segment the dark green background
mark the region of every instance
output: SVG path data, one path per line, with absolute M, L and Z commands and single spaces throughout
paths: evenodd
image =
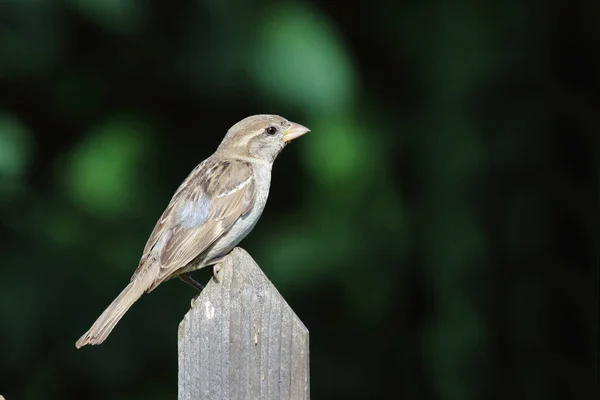
M 600 2 L 478 1 L 332 2 L 285 1 L 0 0 L 0 393 L 8 400 L 47 399 L 176 399 L 177 390 L 177 328 L 195 291 L 172 280 L 135 304 L 104 345 L 75 351 L 74 343 L 130 279 L 150 231 L 179 183 L 195 165 L 212 153 L 229 126 L 252 113 L 277 113 L 311 128 L 312 132 L 289 146 L 276 162 L 270 199 L 260 223 L 242 245 L 254 257 L 311 332 L 311 391 L 313 399 L 585 399 L 593 394 L 597 372 L 598 155 L 600 118 Z M 202 270 L 195 277 L 207 281 L 211 272 Z

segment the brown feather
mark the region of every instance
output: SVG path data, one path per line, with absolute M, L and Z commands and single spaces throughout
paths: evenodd
M 245 215 L 253 206 L 255 194 L 255 188 L 252 167 L 250 163 L 244 161 L 207 159 L 196 168 L 181 185 L 158 222 L 147 243 L 138 268 L 134 274 L 132 280 L 144 270 L 152 266 L 156 274 L 148 292 L 152 290 L 163 281 L 181 273 L 183 268 L 203 253 L 231 227 L 237 219 Z M 199 225 L 191 227 L 186 226 L 179 216 L 187 203 L 197 201 L 202 196 L 207 196 L 211 200 L 210 211 L 205 222 Z M 156 246 L 162 241 L 164 245 Z M 161 267 L 156 269 L 155 264 Z

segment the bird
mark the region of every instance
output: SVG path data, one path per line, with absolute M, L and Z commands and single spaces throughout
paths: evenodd
M 145 293 L 149 293 L 162 283 L 176 277 L 201 291 L 203 287 L 190 276 L 190 272 L 212 265 L 215 278 L 218 282 L 219 264 L 232 249 L 251 231 L 261 216 L 269 194 L 272 166 L 277 156 L 289 142 L 309 132 L 308 128 L 277 115 L 252 115 L 238 122 L 229 129 L 215 152 L 195 167 L 177 189 L 155 226 L 145 246 L 139 263 L 128 284 L 76 343 L 76 348 L 103 343 L 126 312 Z

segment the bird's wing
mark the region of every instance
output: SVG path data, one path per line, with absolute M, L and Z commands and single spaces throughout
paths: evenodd
M 185 266 L 205 251 L 218 239 L 241 217 L 245 215 L 252 209 L 255 199 L 255 186 L 252 165 L 248 162 L 233 160 L 218 160 L 209 158 L 198 166 L 179 187 L 154 229 L 146 245 L 139 267 L 133 275 L 132 280 L 145 269 L 154 269 L 155 278 L 150 290 Z

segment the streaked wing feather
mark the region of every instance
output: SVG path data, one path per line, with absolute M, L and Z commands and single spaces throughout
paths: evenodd
M 255 190 L 251 164 L 241 161 L 213 161 L 209 159 L 197 167 L 181 185 L 157 224 L 146 246 L 142 259 L 152 257 L 154 248 L 161 239 L 165 241 L 156 255 L 160 266 L 154 286 L 171 276 L 196 258 L 218 239 L 242 216 L 249 212 L 254 202 Z M 206 212 L 206 215 L 197 215 Z M 143 266 L 141 261 L 139 269 Z

